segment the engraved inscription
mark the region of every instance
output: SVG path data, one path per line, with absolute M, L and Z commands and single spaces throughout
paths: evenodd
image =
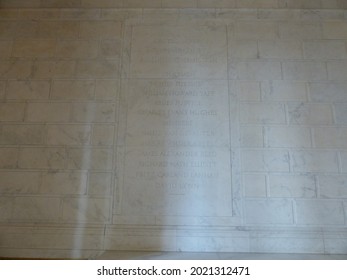
M 177 148 L 165 149 L 152 147 L 140 148 L 130 147 L 127 152 L 126 163 L 127 173 L 125 183 L 126 187 L 125 191 L 126 201 L 125 207 L 128 214 L 141 215 L 172 215 L 195 216 L 224 216 L 230 214 L 231 202 L 230 179 L 228 174 L 230 173 L 229 158 L 228 149 L 214 147 L 204 148 Z
M 232 216 L 231 168 L 230 155 L 230 134 L 229 101 L 226 62 L 226 27 L 214 27 L 200 26 L 196 27 L 160 26 L 135 26 L 132 33 L 130 69 L 126 90 L 123 90 L 123 100 L 126 111 L 124 158 L 124 172 L 120 214 L 127 216 L 169 216 L 173 215 L 199 217 L 207 216 L 211 217 Z
M 212 146 L 229 145 L 229 121 L 228 104 L 227 81 L 203 81 L 151 80 L 130 80 L 129 84 L 128 99 L 128 119 L 127 134 L 127 145 L 136 146 L 163 146 L 190 147 L 201 146 L 205 147 Z
M 131 54 L 130 77 L 133 78 L 197 78 L 220 79 L 225 79 L 227 74 L 227 47 L 225 27 L 189 26 L 135 26 L 133 29 Z
M 128 86 L 127 99 L 127 109 L 126 154 L 125 164 L 124 193 L 127 202 L 124 206 L 128 214 L 141 215 L 193 215 L 224 216 L 231 213 L 231 192 L 229 136 L 229 113 L 227 81 L 223 80 L 212 81 L 152 80 L 141 80 L 131 79 Z

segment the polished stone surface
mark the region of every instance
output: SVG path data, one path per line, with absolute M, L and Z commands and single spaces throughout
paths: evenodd
M 165 258 L 206 258 L 326 258 L 347 253 L 347 202 L 346 179 L 347 70 L 346 13 L 341 1 L 249 1 L 170 1 L 67 0 L 63 1 L 1 1 L 1 5 L 14 9 L 0 9 L 0 256 L 11 258 L 96 258 L 106 251 L 155 251 L 186 252 L 179 255 L 153 255 Z M 292 254 L 304 253 L 309 255 L 243 255 L 247 253 Z M 150 253 L 131 257 L 154 256 Z
M 145 252 L 107 251 L 95 259 L 100 260 L 347 260 L 347 255 L 338 255 L 334 254 L 330 255 L 314 254 L 275 254 L 253 253 L 198 253 L 166 252 Z

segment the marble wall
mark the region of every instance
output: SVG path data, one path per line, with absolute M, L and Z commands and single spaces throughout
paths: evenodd
M 0 257 L 35 258 L 81 258 L 94 257 L 106 250 L 214 251 L 222 252 L 347 253 L 347 12 L 343 9 L 344 1 L 11 1 L 3 0 L 0 18 Z M 178 9 L 189 4 L 194 8 L 199 7 L 212 9 Z M 174 9 L 151 9 L 159 7 Z M 312 10 L 295 8 L 317 8 Z
M 252 8 L 281 9 L 286 8 L 293 9 L 333 9 L 346 8 L 347 4 L 345 0 L 97 0 L 99 1 L 91 0 L 1 0 L 0 3 L 2 7 L 11 8 L 83 8 Z

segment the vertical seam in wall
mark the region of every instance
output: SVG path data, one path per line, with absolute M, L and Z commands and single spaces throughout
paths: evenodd
M 266 193 L 266 197 L 269 198 L 270 198 L 271 192 L 270 193 L 269 178 L 269 174 L 267 174 L 269 173 L 265 174 L 265 179 Z
M 25 120 L 26 120 L 28 116 L 28 112 L 29 108 L 28 110 L 29 105 L 29 101 L 27 100 L 24 101 L 25 103 L 24 109 L 22 122 L 25 124 Z
M 289 148 L 287 151 L 288 155 L 288 159 L 289 163 L 288 161 L 289 167 L 289 174 L 294 172 L 293 168 L 292 164 L 293 166 L 292 153 L 292 152 Z
M 90 191 L 90 174 L 91 176 L 90 172 L 91 174 L 90 170 L 87 170 L 86 186 L 86 191 L 85 195 L 89 195 Z
M 289 114 L 288 105 L 286 101 L 283 105 L 284 105 L 285 115 L 285 123 L 287 126 L 290 125 L 289 120 Z
M 228 24 L 226 24 L 226 39 L 227 47 L 226 45 L 227 50 L 226 48 L 227 54 L 227 75 L 228 85 L 228 90 L 229 88 L 229 84 L 230 74 L 229 70 L 230 72 L 230 62 L 229 57 L 230 59 L 229 52 L 229 28 L 230 28 Z M 236 94 L 237 96 L 237 93 Z
M 49 88 L 48 101 L 51 101 L 52 99 L 52 93 L 53 83 L 56 81 L 52 78 L 50 78 L 49 81 Z M 33 70 L 32 74 L 33 76 L 33 72 L 34 72 Z
M 337 123 L 337 119 L 336 112 L 335 103 L 332 103 L 330 104 L 332 113 L 333 121 L 333 123 L 336 127 Z
M 307 102 L 312 102 L 310 87 L 310 85 L 312 82 L 313 81 L 309 82 L 311 81 L 306 81 L 305 84 L 306 98 Z
M 321 229 L 322 240 L 323 246 L 323 253 L 326 254 L 327 252 L 326 245 L 325 240 L 326 242 L 325 238 L 325 234 L 323 229 Z
M 299 39 L 298 41 L 300 44 L 301 58 L 301 59 L 305 59 L 306 55 L 305 57 L 305 50 L 304 43 L 303 39 Z
M 257 39 L 256 42 L 257 48 L 257 52 L 256 59 L 260 59 L 260 52 L 259 43 L 259 39 Z M 262 98 L 262 94 L 261 92 L 261 96 Z
M 230 149 L 229 153 L 230 163 L 230 168 L 231 184 L 230 188 L 231 188 L 230 196 L 231 205 L 230 205 L 232 213 L 234 212 L 233 193 L 233 183 L 232 185 L 233 180 L 233 176 L 232 172 L 233 168 L 233 158 L 235 158 L 235 154 L 233 157 L 232 154 L 233 152 L 231 147 L 233 147 L 232 143 L 231 128 L 231 110 L 230 103 L 231 91 L 229 77 L 229 46 L 228 29 L 228 25 L 225 25 L 226 46 L 226 50 L 227 72 L 227 79 L 228 101 L 228 110 L 229 126 L 228 124 L 229 130 L 229 143 Z M 236 95 L 237 97 L 237 92 Z
M 118 83 L 118 87 L 117 94 L 114 99 L 116 104 L 115 105 L 115 118 L 113 138 L 113 158 L 112 162 L 113 166 L 113 173 L 111 179 L 111 193 L 112 199 L 111 216 L 111 224 L 113 224 L 113 214 L 115 208 L 115 204 L 118 198 L 115 198 L 116 188 L 119 188 L 118 182 L 118 170 L 117 166 L 118 156 L 118 136 L 119 122 L 120 116 L 119 118 L 120 112 L 120 99 L 122 87 L 123 55 L 125 41 L 126 25 L 126 19 L 121 24 L 121 51 L 119 59 L 119 66 Z
M 325 68 L 327 81 L 331 81 L 328 68 L 328 62 L 330 62 L 326 60 L 323 62 L 325 66 Z
M 310 136 L 311 140 L 310 138 L 311 144 L 311 148 L 318 148 L 316 147 L 315 134 L 315 127 L 310 127 Z
M 106 243 L 106 238 L 107 226 L 105 223 L 103 227 L 102 246 L 102 250 L 106 250 L 106 245 L 105 247 Z
M 316 189 L 316 197 L 317 199 L 321 197 L 320 186 L 320 180 L 318 175 L 316 174 L 314 174 L 314 177 Z
M 292 209 L 293 219 L 293 223 L 296 227 L 297 223 L 297 213 L 296 204 L 296 200 L 294 199 L 292 199 Z
M 7 97 L 9 84 L 8 86 L 9 82 L 9 81 L 7 78 L 7 81 L 6 79 L 3 87 L 4 93 L 4 97 L 2 101 L 5 103 L 7 103 Z M 25 112 L 24 110 L 23 119 L 24 117 L 23 122 L 25 118 Z
M 48 140 L 48 124 L 46 123 L 43 124 L 44 128 L 44 132 L 43 141 L 42 145 L 45 145 L 46 147 Z
M 338 173 L 342 173 L 343 167 L 341 156 L 341 152 L 340 151 L 336 151 L 338 164 Z

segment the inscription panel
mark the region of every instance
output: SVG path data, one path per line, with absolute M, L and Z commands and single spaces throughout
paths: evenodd
M 130 76 L 122 93 L 122 100 L 126 116 L 124 130 L 124 149 L 122 187 L 120 205 L 117 215 L 123 216 L 168 216 L 223 217 L 232 215 L 231 163 L 230 156 L 230 126 L 228 84 L 226 78 L 226 50 L 225 45 L 226 31 L 224 27 L 213 28 L 200 26 L 195 29 L 176 27 L 141 26 L 133 28 L 131 47 Z M 155 59 L 156 53 L 160 59 Z
M 231 195 L 229 155 L 229 151 L 225 148 L 210 147 L 206 148 L 199 147 L 191 148 L 183 148 L 143 147 L 137 148 L 128 146 L 126 160 L 125 187 L 125 202 L 122 207 L 128 215 L 169 215 L 192 216 L 225 216 L 231 214 Z
M 190 78 L 227 79 L 227 48 L 226 29 L 223 25 L 218 27 L 198 26 L 134 26 L 132 33 L 130 76 L 132 78 Z
M 200 146 L 204 147 L 213 146 L 226 146 L 230 144 L 229 135 L 228 90 L 227 81 L 223 80 L 209 80 L 205 81 L 199 80 L 136 80 L 129 80 L 127 99 L 128 106 L 127 145 L 134 146 L 191 147 Z

